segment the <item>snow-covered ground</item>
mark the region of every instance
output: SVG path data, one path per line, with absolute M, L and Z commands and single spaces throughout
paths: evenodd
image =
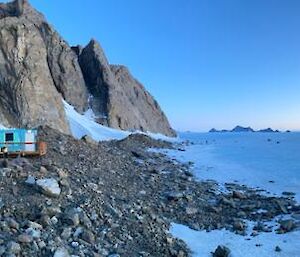
M 170 155 L 182 161 L 192 161 L 195 163 L 193 171 L 196 177 L 200 179 L 213 179 L 221 183 L 232 182 L 236 182 L 247 185 L 251 187 L 258 187 L 277 195 L 281 195 L 284 192 L 292 192 L 296 193 L 296 199 L 300 202 L 300 133 L 181 133 L 180 138 L 191 141 L 195 144 L 186 148 L 187 152 L 169 151 Z
M 180 133 L 181 138 L 195 143 L 187 147 L 185 152 L 169 151 L 169 154 L 179 160 L 184 162 L 191 161 L 195 163 L 193 170 L 196 177 L 201 180 L 212 179 L 220 183 L 220 186 L 227 182 L 234 182 L 252 187 L 258 187 L 267 191 L 271 194 L 280 195 L 285 191 L 296 193 L 296 199 L 300 201 L 300 133 Z M 206 257 L 211 256 L 211 253 L 219 244 L 228 246 L 232 252 L 232 257 L 248 256 L 271 257 L 275 256 L 290 257 L 300 257 L 300 231 L 279 235 L 274 232 L 270 233 L 263 233 L 256 237 L 249 240 L 245 237 L 237 235 L 231 232 L 223 230 L 217 230 L 210 232 L 192 230 L 185 226 L 178 224 L 172 224 L 171 233 L 175 236 L 184 240 L 193 252 L 195 257 Z M 275 252 L 274 250 L 277 245 L 283 250 L 280 252 Z M 258 247 L 255 245 L 262 245 Z
M 262 233 L 255 237 L 246 236 L 246 237 L 232 233 L 226 230 L 217 230 L 210 232 L 200 231 L 196 231 L 179 224 L 172 224 L 171 233 L 175 236 L 185 241 L 193 253 L 193 257 L 212 257 L 211 252 L 215 250 L 220 245 L 224 245 L 230 249 L 231 253 L 230 257 L 300 257 L 300 235 L 299 231 L 285 234 L 266 233 Z M 278 252 L 274 251 L 276 246 L 279 246 L 282 251 Z M 251 227 L 251 223 L 249 223 L 249 227 Z

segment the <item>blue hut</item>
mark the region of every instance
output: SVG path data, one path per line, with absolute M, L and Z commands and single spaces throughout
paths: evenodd
M 1 153 L 14 154 L 20 154 L 24 155 L 29 154 L 40 154 L 40 149 L 38 139 L 38 133 L 37 129 L 33 129 L 29 130 L 25 129 L 1 129 L 0 132 L 0 143 Z

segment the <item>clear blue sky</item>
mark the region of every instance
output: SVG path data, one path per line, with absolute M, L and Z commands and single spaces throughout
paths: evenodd
M 300 129 L 300 0 L 294 0 L 125 0 L 108 0 L 104 1 L 94 0 L 53 0 L 49 1 L 31 0 L 32 4 L 46 15 L 48 20 L 70 44 L 85 44 L 92 38 L 98 39 L 106 52 L 111 63 L 127 65 L 135 76 L 140 80 L 158 101 L 176 129 L 205 131 L 212 127 L 221 128 L 231 128 L 237 124 L 253 126 L 255 128 L 271 127 L 281 129 Z

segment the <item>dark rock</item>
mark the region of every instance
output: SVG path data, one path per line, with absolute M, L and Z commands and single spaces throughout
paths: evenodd
M 223 133 L 230 132 L 230 131 L 225 129 L 219 130 L 218 130 L 214 128 L 213 127 L 210 131 L 209 129 L 209 133 Z
M 280 247 L 278 246 L 276 246 L 275 249 L 276 252 L 281 252 L 282 251 Z
M 257 132 L 266 133 L 274 133 L 275 131 L 273 129 L 269 128 L 265 129 L 262 129 L 257 131 Z
M 282 192 L 282 195 L 290 197 L 294 197 L 296 194 L 293 192 Z
M 288 214 L 288 211 L 285 206 L 284 202 L 283 202 L 280 200 L 276 200 L 275 202 L 277 203 L 278 207 L 284 214 Z
M 77 209 L 73 208 L 75 209 L 71 209 L 67 211 L 64 215 L 63 219 L 66 224 L 73 226 L 75 226 L 75 227 L 79 225 L 80 221 L 79 217 L 79 213 Z
M 280 229 L 284 231 L 285 232 L 289 232 L 295 228 L 295 224 L 293 220 L 289 219 L 290 220 L 283 220 L 279 222 L 280 224 Z
M 184 197 L 184 194 L 176 192 L 170 192 L 166 194 L 167 199 L 171 201 L 176 201 Z
M 6 159 L 5 159 L 1 161 L 1 167 L 6 168 L 8 168 L 9 164 L 8 160 Z
M 96 145 L 98 143 L 96 141 L 89 136 L 87 135 L 84 136 L 80 139 L 87 143 Z
M 82 234 L 82 239 L 87 242 L 91 244 L 94 244 L 95 242 L 95 235 L 89 230 L 84 230 L 84 232 Z
M 233 198 L 242 199 L 246 199 L 247 197 L 242 193 L 238 191 L 233 191 L 232 196 L 233 194 Z
M 242 221 L 238 220 L 234 222 L 233 226 L 234 230 L 239 231 L 244 231 L 245 229 L 245 225 Z
M 221 245 L 219 245 L 215 251 L 212 255 L 214 256 L 212 257 L 228 257 L 230 253 L 230 249 L 225 246 Z
M 237 126 L 235 128 L 230 131 L 233 132 L 254 132 L 254 131 L 251 127 L 247 127 Z
M 136 151 L 131 151 L 132 155 L 136 158 L 142 158 L 143 157 L 141 153 L 139 153 Z
M 209 130 L 209 133 L 213 133 L 220 132 L 214 128 L 213 128 Z

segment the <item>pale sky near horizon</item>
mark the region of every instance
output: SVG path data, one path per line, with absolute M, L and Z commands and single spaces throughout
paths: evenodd
M 229 129 L 238 124 L 255 128 L 293 129 L 300 130 L 300 1 L 296 0 L 225 0 L 113 0 L 105 1 L 93 0 L 77 1 L 65 0 L 53 0 L 49 1 L 31 0 L 32 5 L 45 14 L 48 20 L 71 45 L 80 44 L 85 45 L 91 37 L 97 39 L 105 50 L 110 63 L 127 65 L 137 79 L 154 95 L 167 115 L 173 127 L 178 130 L 205 131 L 213 127 Z

